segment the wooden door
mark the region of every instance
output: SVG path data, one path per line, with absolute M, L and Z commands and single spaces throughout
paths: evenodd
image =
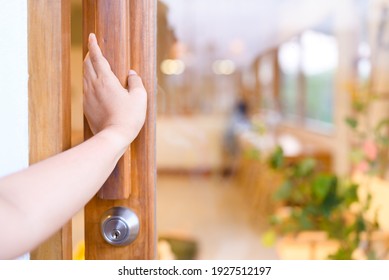
M 85 259 L 154 259 L 156 246 L 155 227 L 155 181 L 156 177 L 155 158 L 155 99 L 156 77 L 155 71 L 156 51 L 155 29 L 156 19 L 156 0 L 83 0 L 83 20 L 84 56 L 87 52 L 87 39 L 90 32 L 96 33 L 100 47 L 110 63 L 112 69 L 125 87 L 129 68 L 133 69 L 141 76 L 148 94 L 148 107 L 145 125 L 136 139 L 115 168 L 114 175 L 109 178 L 99 193 L 88 204 L 85 209 Z M 136 213 L 140 221 L 140 230 L 139 235 L 133 243 L 124 247 L 115 247 L 105 242 L 100 232 L 100 220 L 104 212 L 114 206 L 121 206 L 128 207 Z M 84 121 L 84 134 L 87 139 L 92 133 Z
M 29 96 L 29 157 L 30 165 L 70 148 L 70 30 L 70 0 L 28 0 L 28 46 Z M 71 221 L 44 243 L 31 253 L 32 259 L 72 259 Z
M 114 72 L 125 85 L 126 78 L 129 68 L 134 69 L 142 78 L 148 93 L 148 106 L 146 122 L 139 135 L 115 169 L 116 177 L 111 176 L 97 196 L 92 199 L 85 209 L 86 259 L 155 259 L 155 180 L 156 176 L 155 161 L 155 91 L 156 84 L 155 65 L 155 39 L 156 5 L 155 0 L 83 0 L 84 42 L 90 32 L 96 33 L 104 54 L 108 59 Z M 30 160 L 31 164 L 70 148 L 70 0 L 28 0 L 29 64 L 29 110 Z M 124 206 L 134 210 L 140 221 L 140 232 L 138 238 L 131 244 L 125 247 L 114 247 L 104 242 L 100 232 L 100 218 L 104 211 L 114 206 Z M 71 259 L 72 255 L 71 226 L 70 222 L 32 253 L 32 259 Z M 85 125 L 85 138 L 90 137 L 90 129 Z

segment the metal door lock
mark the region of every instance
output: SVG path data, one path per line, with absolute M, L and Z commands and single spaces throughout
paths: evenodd
M 104 213 L 101 219 L 101 233 L 106 242 L 112 245 L 117 246 L 124 246 L 129 244 L 133 242 L 137 237 L 139 233 L 139 220 L 137 216 L 133 211 L 128 208 L 122 207 L 113 207 Z

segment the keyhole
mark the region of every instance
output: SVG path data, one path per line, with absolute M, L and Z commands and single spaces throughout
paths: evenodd
M 112 239 L 116 240 L 120 237 L 121 233 L 119 230 L 115 229 L 114 229 L 111 234 Z
M 105 241 L 109 244 L 113 246 L 124 246 L 129 244 L 133 242 L 137 237 L 139 233 L 139 220 L 135 213 L 129 209 L 124 207 L 114 207 L 104 212 L 102 217 L 100 226 L 101 234 Z

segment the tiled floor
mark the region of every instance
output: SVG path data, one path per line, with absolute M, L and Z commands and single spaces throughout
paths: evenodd
M 261 228 L 253 222 L 250 211 L 240 190 L 229 180 L 223 179 L 218 176 L 165 176 L 158 176 L 157 189 L 157 226 L 159 234 L 182 233 L 192 237 L 199 243 L 200 250 L 198 259 L 278 259 L 274 248 L 264 248 L 261 244 Z

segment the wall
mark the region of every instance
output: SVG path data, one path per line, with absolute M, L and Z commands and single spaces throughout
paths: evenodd
M 29 157 L 28 142 L 28 71 L 27 48 L 27 0 L 18 0 L 12 1 L 4 0 L 0 0 L 0 62 L 0 163 L 0 177 L 24 168 L 28 166 Z M 26 254 L 18 259 L 28 259 L 30 254 Z
M 27 0 L 0 0 L 0 62 L 0 157 L 0 176 L 2 176 L 21 169 L 28 166 L 28 76 L 27 53 Z
M 218 115 L 195 115 L 191 116 L 176 116 L 172 117 L 166 116 L 158 116 L 157 121 L 157 138 L 156 145 L 157 157 L 156 155 L 158 171 L 214 171 L 221 168 L 222 160 L 222 139 L 226 123 L 225 117 Z

